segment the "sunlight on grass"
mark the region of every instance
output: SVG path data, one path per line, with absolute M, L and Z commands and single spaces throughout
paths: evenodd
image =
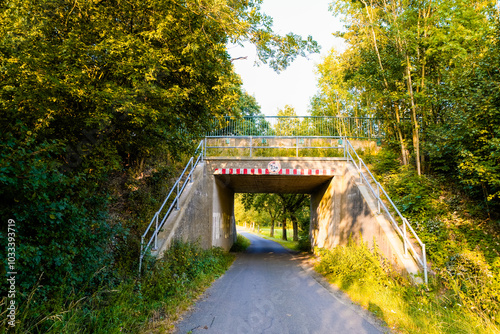
M 429 285 L 429 292 L 424 285 L 415 286 L 406 279 L 396 273 L 388 266 L 381 265 L 379 255 L 371 252 L 366 245 L 359 245 L 351 241 L 349 245 L 331 250 L 318 250 L 321 257 L 320 263 L 316 266 L 316 270 L 341 289 L 355 302 L 371 312 L 386 323 L 389 328 L 398 333 L 448 333 L 453 334 L 464 333 L 498 333 L 498 328 L 490 320 L 459 305 L 453 306 L 444 294 L 440 293 L 432 280 Z

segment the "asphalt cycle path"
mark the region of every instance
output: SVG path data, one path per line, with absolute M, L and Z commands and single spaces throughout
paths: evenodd
M 252 242 L 246 252 L 239 254 L 230 269 L 209 288 L 189 313 L 185 314 L 182 321 L 176 325 L 176 333 L 183 334 L 189 333 L 242 334 L 306 334 L 310 333 L 325 334 L 335 333 L 348 334 L 376 334 L 388 332 L 356 305 L 352 304 L 348 299 L 333 292 L 315 279 L 311 274 L 304 270 L 299 260 L 290 252 L 274 241 L 267 240 L 252 234 L 243 232 L 242 234 Z

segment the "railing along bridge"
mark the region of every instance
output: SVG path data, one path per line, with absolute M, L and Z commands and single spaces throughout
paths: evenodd
M 211 138 L 231 136 L 270 136 L 274 137 L 291 136 L 326 137 L 331 137 L 335 136 L 356 139 L 382 139 L 384 135 L 382 127 L 382 120 L 378 118 L 368 117 L 347 117 L 325 116 L 246 116 L 240 117 L 228 116 L 217 118 L 213 118 L 210 130 L 206 132 L 206 137 Z

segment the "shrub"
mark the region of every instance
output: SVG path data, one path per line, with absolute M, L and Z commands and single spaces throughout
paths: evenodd
M 424 175 L 418 176 L 414 170 L 408 166 L 403 166 L 400 173 L 388 175 L 385 179 L 384 186 L 401 212 L 407 217 L 419 220 L 423 220 L 427 217 L 431 217 L 435 216 L 439 208 L 434 207 L 433 200 L 437 197 L 436 192 L 437 184 L 430 178 Z
M 114 287 L 104 283 L 95 289 L 91 295 L 75 291 L 67 295 L 59 295 L 57 300 L 53 299 L 50 305 L 39 303 L 24 303 L 19 310 L 16 319 L 20 320 L 13 332 L 18 333 L 34 332 L 53 333 L 116 333 L 124 331 L 128 333 L 138 333 L 143 331 L 146 327 L 151 325 L 153 315 L 159 315 L 161 319 L 174 317 L 180 304 L 185 306 L 194 296 L 228 268 L 235 258 L 220 248 L 216 248 L 205 250 L 195 244 L 179 242 L 175 242 L 162 259 L 155 261 L 140 279 L 129 279 Z M 7 305 L 3 301 L 0 305 L 0 314 L 5 314 Z M 29 301 L 38 298 L 36 289 L 29 295 Z M 3 316 L 0 325 L 5 327 L 7 318 Z M 61 288 L 66 292 L 66 286 Z
M 309 231 L 301 230 L 299 233 L 299 242 L 298 240 L 297 250 L 303 252 L 310 252 L 311 250 L 311 241 L 309 235 Z

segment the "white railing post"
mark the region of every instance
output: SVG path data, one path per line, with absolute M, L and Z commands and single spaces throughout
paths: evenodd
M 403 218 L 403 232 L 404 250 L 404 255 L 406 256 L 408 255 L 407 248 L 408 248 L 407 243 L 407 235 L 406 230 L 407 230 L 406 226 L 407 222 L 406 218 Z
M 179 207 L 179 201 L 180 197 L 179 190 L 180 181 L 178 179 L 177 186 L 176 201 L 176 210 L 177 210 L 181 209 Z
M 377 185 L 377 200 L 378 210 L 378 214 L 381 214 L 381 205 L 380 190 L 380 186 L 379 182 L 375 181 Z
M 426 251 L 425 244 L 422 244 L 422 250 L 423 262 L 424 278 L 425 284 L 428 284 L 428 275 L 427 268 L 426 255 Z
M 253 151 L 253 139 L 251 135 L 250 137 L 250 157 L 252 157 Z
M 189 178 L 190 183 L 193 183 L 193 174 L 195 173 L 193 173 L 195 165 L 194 167 L 194 159 L 192 159 L 191 162 L 191 170 L 189 174 L 190 175 Z
M 362 181 L 362 162 L 360 157 L 359 160 L 360 158 L 359 163 L 359 182 L 360 184 L 364 183 Z
M 299 146 L 299 140 L 297 135 L 296 138 L 296 157 L 300 156 L 299 155 L 299 148 L 298 144 Z
M 346 138 L 343 138 L 343 145 L 344 155 L 344 159 L 347 159 L 347 147 Z
M 158 249 L 158 245 L 157 241 L 158 237 L 158 220 L 159 212 L 156 212 L 155 217 L 155 222 L 156 220 L 155 227 L 155 233 L 154 238 L 155 236 L 154 246 L 154 250 L 156 250 Z
M 139 261 L 139 278 L 141 274 L 142 264 L 143 255 L 144 247 L 144 236 L 141 236 L 141 249 Z
M 201 160 L 203 163 L 205 156 L 206 158 L 206 151 L 207 139 L 206 136 L 202 142 L 202 155 Z

